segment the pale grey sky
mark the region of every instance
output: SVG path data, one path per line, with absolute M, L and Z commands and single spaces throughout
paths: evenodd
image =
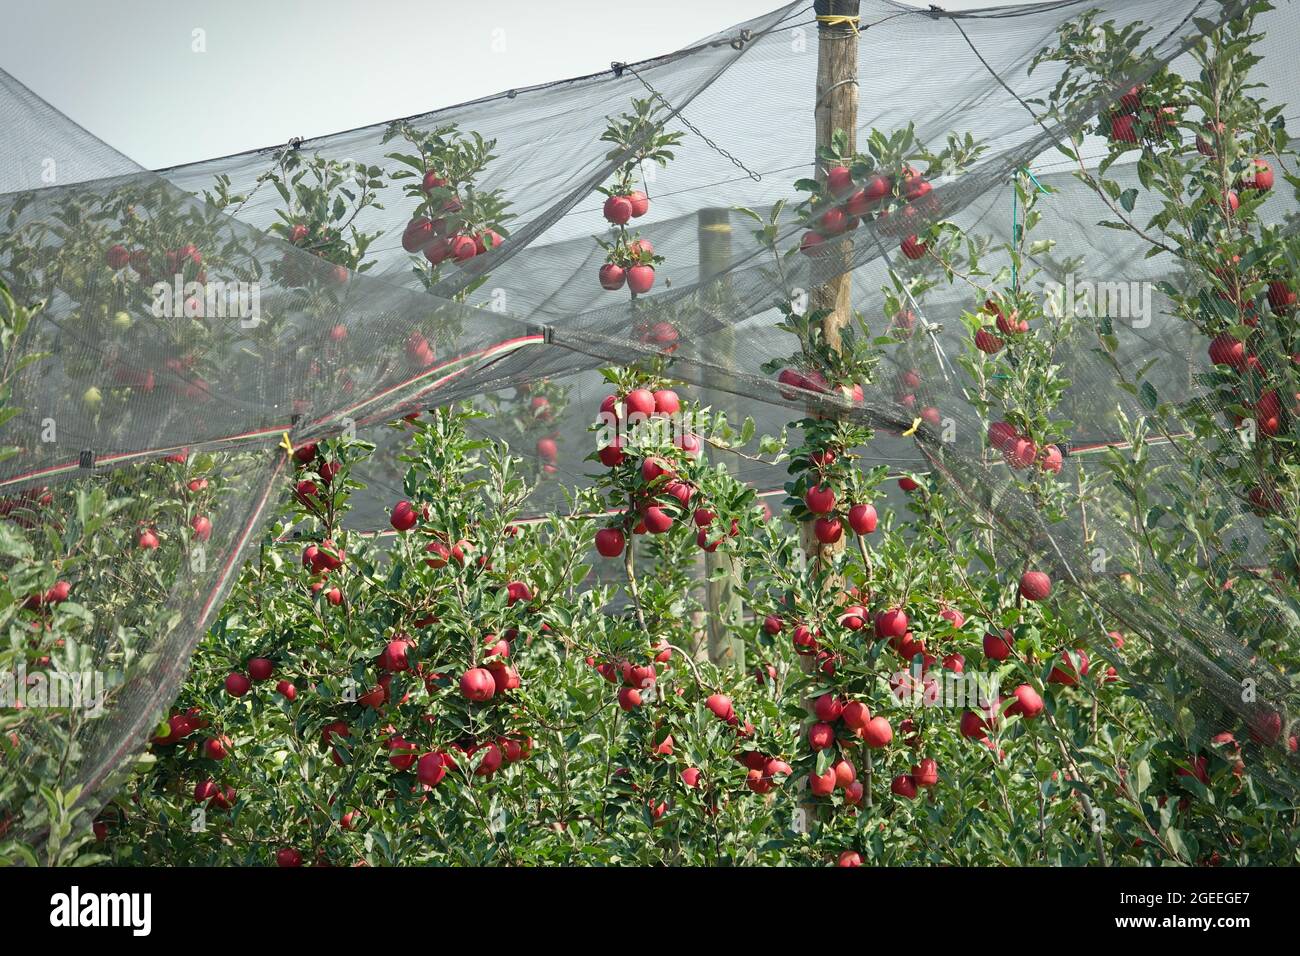
M 147 168 L 159 168 L 285 142 L 294 135 L 310 137 L 428 111 L 510 89 L 601 71 L 613 60 L 633 62 L 676 50 L 712 33 L 777 8 L 781 0 L 659 0 L 652 4 L 612 4 L 605 0 L 503 0 L 465 3 L 460 0 L 190 0 L 136 0 L 108 3 L 103 0 L 0 0 L 0 66 L 97 136 Z M 948 10 L 1017 5 L 1030 0 L 946 0 Z M 194 51 L 194 30 L 202 30 L 205 52 Z

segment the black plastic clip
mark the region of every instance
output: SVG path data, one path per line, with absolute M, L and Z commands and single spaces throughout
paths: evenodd
M 615 76 L 621 78 L 626 67 L 626 63 L 616 61 L 611 63 L 611 68 Z
M 95 466 L 95 462 L 96 456 L 92 449 L 85 449 L 80 452 L 79 457 L 79 468 L 86 470 L 93 470 Z

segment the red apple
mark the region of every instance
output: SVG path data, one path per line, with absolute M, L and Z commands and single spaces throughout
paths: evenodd
M 834 770 L 828 768 L 824 773 L 819 775 L 814 772 L 810 773 L 809 780 L 809 788 L 814 796 L 822 797 L 832 795 L 836 785 L 836 778 Z
M 983 647 L 984 655 L 991 660 L 998 661 L 1004 661 L 1011 655 L 1014 638 L 1014 633 L 1008 629 L 1004 629 L 1001 634 L 985 633 L 983 640 Z
M 935 786 L 938 781 L 937 764 L 933 758 L 923 758 L 918 764 L 913 766 L 911 770 L 911 775 L 916 786 L 924 788 Z
M 650 390 L 643 388 L 630 390 L 623 400 L 628 416 L 638 415 L 647 418 L 654 414 L 656 406 L 654 394 Z
M 614 195 L 607 198 L 603 207 L 603 215 L 610 222 L 617 225 L 625 224 L 633 217 L 633 205 L 627 196 Z
M 860 735 L 868 747 L 874 749 L 881 749 L 891 742 L 893 735 L 892 729 L 888 721 L 883 716 L 876 716 L 869 719 L 862 727 Z
M 655 281 L 656 274 L 654 267 L 643 264 L 638 264 L 631 267 L 627 273 L 627 281 L 629 289 L 635 294 L 642 295 L 650 291 Z
M 1130 115 L 1117 115 L 1110 118 L 1110 136 L 1114 141 L 1133 144 L 1138 142 L 1135 126 L 1135 118 Z
M 818 751 L 826 749 L 833 745 L 835 740 L 834 728 L 829 723 L 817 722 L 810 727 L 808 733 L 809 744 L 814 751 Z
M 400 501 L 393 507 L 389 522 L 396 531 L 403 532 L 409 530 L 417 524 L 419 517 L 417 512 L 409 501 Z
M 898 796 L 908 799 L 914 799 L 917 794 L 917 787 L 914 778 L 909 774 L 900 774 L 891 780 L 891 792 Z
M 907 633 L 909 620 L 905 612 L 899 608 L 892 608 L 878 614 L 875 622 L 877 635 L 881 638 L 900 638 Z
M 626 457 L 622 449 L 621 439 L 614 438 L 609 444 L 599 450 L 597 454 L 598 460 L 607 467 L 613 468 L 622 464 Z
M 987 330 L 980 328 L 975 334 L 974 341 L 977 348 L 981 351 L 987 354 L 995 354 L 1001 350 L 1004 344 L 1002 341 Z
M 495 683 L 489 671 L 483 668 L 476 667 L 468 670 L 462 675 L 459 682 L 462 695 L 467 699 L 474 702 L 485 702 L 491 699 L 496 691 Z
M 1274 175 L 1271 165 L 1263 159 L 1256 159 L 1251 161 L 1241 181 L 1242 188 L 1250 190 L 1267 191 L 1274 186 Z
M 846 726 L 853 731 L 861 733 L 871 718 L 868 708 L 862 702 L 854 700 L 843 705 L 840 716 Z
M 832 195 L 839 197 L 845 196 L 852 190 L 854 185 L 851 171 L 847 166 L 840 165 L 830 168 L 827 172 L 826 186 Z
M 637 689 L 630 687 L 624 687 L 619 690 L 617 697 L 618 705 L 623 711 L 630 711 L 642 705 L 642 698 L 640 693 Z
M 837 785 L 842 789 L 846 788 L 856 780 L 856 771 L 852 763 L 845 759 L 841 759 L 832 764 L 832 769 L 835 773 Z
M 241 697 L 245 695 L 251 687 L 251 683 L 248 677 L 241 673 L 237 672 L 231 672 L 225 680 L 225 687 L 226 691 L 230 696 L 237 697 Z
M 1050 577 L 1045 573 L 1038 571 L 1026 571 L 1021 577 L 1019 587 L 1020 594 L 1027 600 L 1037 602 L 1045 599 L 1051 594 L 1052 584 Z
M 827 693 L 818 697 L 814 703 L 814 712 L 819 720 L 828 723 L 832 723 L 840 718 L 844 710 L 844 703 L 832 693 Z
M 734 716 L 734 710 L 732 701 L 728 696 L 721 694 L 712 694 L 705 701 L 706 706 L 719 720 L 730 721 Z
M 1089 660 L 1087 654 L 1082 650 L 1075 650 L 1072 655 L 1069 651 L 1062 652 L 1061 659 L 1062 664 L 1054 667 L 1048 676 L 1047 682 L 1067 686 L 1077 686 L 1079 676 L 1086 676 L 1089 670 Z
M 1010 716 L 1019 715 L 1028 720 L 1038 717 L 1043 711 L 1045 706 L 1041 697 L 1033 687 L 1027 684 L 1022 684 L 1017 686 L 1013 692 L 1015 700 L 1007 709 L 1006 713 Z
M 620 556 L 624 551 L 626 543 L 624 532 L 617 528 L 604 528 L 596 532 L 595 543 L 598 553 L 604 557 L 610 558 Z
M 878 524 L 878 516 L 873 504 L 855 504 L 849 511 L 848 520 L 851 527 L 856 534 L 861 535 L 873 533 L 876 529 Z
M 836 499 L 833 491 L 829 486 L 822 485 L 809 488 L 805 495 L 805 504 L 809 510 L 815 514 L 827 514 L 834 510 Z
M 659 534 L 668 531 L 674 522 L 670 514 L 658 506 L 652 506 L 647 508 L 643 516 L 646 529 L 653 534 Z
M 124 268 L 130 262 L 130 254 L 126 248 L 119 244 L 114 244 L 107 249 L 105 255 L 105 262 L 112 269 L 116 270 Z
M 446 775 L 448 767 L 448 762 L 442 753 L 430 752 L 419 756 L 417 763 L 417 777 L 422 785 L 432 787 L 438 785 Z
M 842 523 L 838 517 L 820 517 L 814 524 L 814 533 L 818 541 L 824 544 L 832 544 L 838 542 L 842 536 Z
M 654 405 L 654 413 L 658 415 L 671 415 L 677 413 L 680 409 L 680 399 L 676 392 L 670 389 L 661 389 L 653 393 Z
M 204 756 L 210 759 L 219 761 L 225 758 L 230 741 L 228 737 L 220 737 L 216 738 L 210 738 L 205 741 L 203 747 Z
M 599 282 L 603 289 L 610 291 L 620 290 L 626 282 L 626 270 L 621 266 L 614 263 L 607 263 L 599 269 Z

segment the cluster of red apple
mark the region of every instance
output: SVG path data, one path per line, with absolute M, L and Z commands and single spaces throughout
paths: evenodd
M 1181 109 L 1177 106 L 1159 103 L 1143 103 L 1147 92 L 1145 86 L 1139 85 L 1129 89 L 1110 112 L 1105 123 L 1107 134 L 1113 141 L 1134 145 L 1141 139 L 1163 138 L 1175 132 L 1181 120 Z
M 913 410 L 917 405 L 917 391 L 920 387 L 920 372 L 914 368 L 906 368 L 897 373 L 897 387 L 894 391 L 894 401 L 908 410 Z M 936 406 L 926 405 L 920 411 L 920 419 L 936 427 L 943 421 L 943 415 Z M 899 481 L 906 493 L 914 489 Z
M 462 675 L 459 686 L 463 697 L 472 702 L 482 703 L 521 685 L 516 669 L 507 663 L 511 643 L 518 633 L 512 628 L 502 640 L 491 634 L 484 638 L 486 666 L 472 667 Z M 434 537 L 425 545 L 426 564 L 435 570 L 445 567 L 453 561 L 462 566 L 472 545 L 463 539 L 449 546 L 444 537 L 434 533 Z M 403 500 L 395 504 L 390 515 L 390 523 L 396 531 L 403 533 L 416 528 L 420 521 L 428 518 L 429 510 L 427 505 L 418 510 L 411 502 Z M 407 670 L 408 649 L 415 643 L 408 635 L 402 635 L 390 642 L 378 661 L 380 668 L 387 671 Z M 530 603 L 534 597 L 531 588 L 524 581 L 511 581 L 506 584 L 508 606 Z M 419 627 L 434 623 L 434 619 L 426 618 L 416 622 Z
M 262 682 L 270 680 L 274 671 L 274 661 L 264 657 L 257 657 L 249 660 L 246 665 L 247 673 L 239 671 L 232 671 L 225 680 L 224 685 L 227 694 L 236 698 L 245 696 L 251 688 L 253 682 Z M 280 680 L 275 687 L 276 692 L 290 702 L 296 699 L 297 693 L 296 687 L 289 680 Z
M 1226 191 L 1220 208 L 1226 216 L 1236 213 L 1240 207 L 1241 197 L 1238 190 L 1264 193 L 1272 189 L 1274 182 L 1274 175 L 1271 165 L 1265 160 L 1257 158 L 1251 161 L 1236 183 L 1237 188 Z M 1270 285 L 1270 301 L 1273 301 L 1273 287 Z M 1203 141 L 1198 135 L 1198 151 Z
M 167 731 L 151 737 L 151 743 L 157 747 L 175 746 L 191 737 L 195 732 L 210 727 L 210 721 L 203 717 L 198 707 L 190 707 L 183 713 L 172 713 L 167 719 Z M 209 776 L 195 784 L 194 801 L 201 805 L 210 805 L 223 810 L 231 809 L 237 801 L 237 792 L 233 787 L 220 785 Z M 231 747 L 229 738 L 223 735 L 206 737 L 201 744 L 191 739 L 184 745 L 189 753 L 199 750 L 204 758 L 218 762 L 225 759 Z M 248 678 L 239 673 L 232 673 L 225 683 L 229 692 L 233 686 L 241 695 L 248 690 Z M 270 674 L 270 661 L 249 661 L 250 672 Z
M 846 803 L 856 805 L 862 798 L 863 786 L 856 778 L 856 772 L 847 750 L 860 742 L 870 750 L 883 750 L 893 741 L 894 731 L 888 719 L 881 715 L 872 715 L 864 702 L 829 691 L 818 697 L 813 706 L 815 721 L 809 728 L 807 737 L 811 750 L 816 753 L 838 746 L 842 755 L 819 774 L 815 770 L 810 774 L 809 785 L 814 796 L 828 796 L 837 788 L 843 790 Z M 877 639 L 885 640 L 904 661 L 912 661 L 919 655 L 922 660 L 922 680 L 929 685 L 935 680 L 926 673 L 937 661 L 910 630 L 908 616 L 901 607 L 892 607 L 870 614 L 863 604 L 853 602 L 839 610 L 838 623 L 851 631 L 860 631 L 871 619 Z M 891 781 L 891 793 L 905 799 L 915 799 L 919 790 L 938 784 L 937 764 L 932 758 L 919 757 L 908 773 L 898 774 Z M 806 625 L 795 627 L 793 638 L 798 654 L 813 653 L 817 647 L 816 635 L 807 633 Z M 909 747 L 919 750 L 921 741 L 914 718 L 903 719 L 899 726 Z M 913 679 L 908 675 L 895 675 L 890 686 L 902 702 Z M 960 671 L 963 665 L 962 656 L 954 654 L 944 659 L 943 666 Z M 958 628 L 965 622 L 960 612 L 945 609 L 944 616 Z M 852 587 L 847 594 L 849 601 L 859 601 L 859 593 Z M 823 663 L 822 672 L 833 677 L 835 669 Z M 767 629 L 781 625 L 768 619 Z
M 195 540 L 202 542 L 210 540 L 213 527 L 210 517 L 202 514 L 195 514 L 189 521 Z M 144 524 L 141 529 L 137 538 L 137 547 L 142 550 L 149 551 L 157 550 L 162 545 L 156 530 L 152 525 Z M 207 478 L 195 477 L 186 482 L 186 489 L 190 494 L 198 496 L 208 489 L 209 484 Z
M 1007 337 L 1023 334 L 1029 331 L 1029 323 L 1018 316 L 1018 312 L 1014 309 L 1006 313 L 999 304 L 990 299 L 985 302 L 980 314 L 994 317 L 997 330 Z M 979 350 L 990 355 L 998 353 L 1004 346 L 1004 340 L 995 335 L 985 327 L 981 327 L 975 332 L 974 341 Z
M 72 588 L 71 583 L 65 580 L 58 580 L 53 586 L 44 592 L 35 592 L 27 596 L 23 605 L 24 609 L 33 610 L 59 604 L 68 599 Z
M 642 692 L 655 686 L 658 676 L 656 664 L 667 666 L 673 652 L 661 642 L 654 650 L 654 656 L 648 663 L 638 664 L 625 659 L 616 661 L 600 660 L 593 656 L 586 657 L 586 663 L 611 684 L 621 684 L 617 699 L 618 705 L 623 711 L 628 712 L 640 707 L 644 701 Z
M 648 212 L 649 200 L 644 192 L 637 190 L 610 194 L 603 205 L 603 214 L 607 221 L 619 228 L 619 235 L 615 242 L 607 248 L 607 262 L 599 269 L 599 282 L 604 290 L 617 291 L 626 285 L 633 294 L 640 295 L 650 292 L 655 280 L 655 263 L 663 260 L 656 255 L 653 246 L 648 240 L 629 236 L 626 226 L 631 219 L 641 217 Z
M 785 368 L 777 375 L 779 384 L 807 391 L 823 394 L 831 393 L 831 387 L 822 372 L 816 368 L 803 371 L 792 368 Z M 853 403 L 861 403 L 866 395 L 861 384 L 854 383 L 848 386 L 842 386 L 837 390 Z M 785 389 L 780 389 L 780 394 L 787 400 L 792 400 L 797 397 L 795 393 Z
M 494 228 L 471 229 L 462 216 L 465 207 L 456 192 L 456 186 L 433 170 L 425 172 L 422 187 L 424 192 L 430 195 L 404 229 L 401 241 L 404 250 L 413 254 L 422 253 L 431 264 L 437 265 L 449 259 L 459 262 L 464 262 L 499 246 L 504 239 Z M 443 197 L 440 203 L 435 202 L 434 193 Z M 432 208 L 436 203 L 438 207 L 436 211 Z
M 457 682 L 460 695 L 471 704 L 485 704 L 522 686 L 519 673 L 509 662 L 513 641 L 519 636 L 516 628 L 509 628 L 502 636 L 488 634 L 483 637 L 482 661 L 466 669 Z M 429 692 L 445 675 L 424 672 L 421 665 L 410 660 L 416 642 L 407 634 L 398 634 L 387 645 L 376 662 L 383 674 L 368 700 L 358 700 L 377 709 L 387 703 L 392 673 L 410 670 L 422 678 Z M 391 730 L 387 748 L 393 752 L 389 759 L 395 769 L 406 770 L 415 762 L 419 781 L 426 786 L 436 786 L 449 770 L 457 767 L 454 757 L 446 751 L 431 751 L 415 759 L 416 746 Z M 451 746 L 467 760 L 478 758 L 472 765 L 476 774 L 488 777 L 502 766 L 527 756 L 531 751 L 531 740 L 502 737 L 493 742 L 456 743 Z M 444 537 L 436 535 L 425 547 L 426 564 L 437 570 L 452 562 L 462 566 L 472 545 L 463 539 L 449 546 Z M 392 509 L 390 523 L 400 534 L 415 529 L 420 521 L 428 518 L 428 506 L 418 509 L 409 501 L 399 501 Z M 507 606 L 529 605 L 535 597 L 527 582 L 516 580 L 506 583 Z M 433 617 L 416 621 L 417 627 L 435 623 Z M 480 557 L 480 566 L 488 567 Z
M 35 486 L 23 490 L 15 496 L 0 497 L 0 517 L 6 518 L 24 529 L 30 529 L 37 526 L 39 519 L 36 513 L 38 509 L 48 508 L 53 502 L 53 495 L 47 486 Z
M 120 270 L 129 266 L 137 275 L 139 283 L 146 284 L 153 281 L 155 275 L 149 252 L 142 248 L 128 249 L 119 242 L 109 246 L 105 252 L 105 262 L 112 270 Z M 191 242 L 174 249 L 165 250 L 162 257 L 164 268 L 157 274 L 164 275 L 189 274 L 192 280 L 201 284 L 206 281 L 206 272 L 202 267 L 202 256 L 198 248 Z
M 384 730 L 389 763 L 398 771 L 405 771 L 416 765 L 418 782 L 425 787 L 436 787 L 449 771 L 459 766 L 451 751 L 456 751 L 474 768 L 475 775 L 489 777 L 503 766 L 531 755 L 532 741 L 530 737 L 519 738 L 504 736 L 485 742 L 454 742 L 449 749 L 429 751 L 417 757 L 419 746 L 398 733 L 390 724 Z M 512 630 L 504 640 L 488 634 L 484 640 L 488 665 L 468 668 L 460 677 L 458 685 L 461 696 L 471 703 L 483 703 L 520 686 L 520 680 L 513 667 L 506 663 L 510 652 L 510 642 L 516 634 Z M 429 690 L 445 679 L 443 674 L 423 672 L 422 666 L 409 660 L 415 642 L 407 635 L 397 635 L 380 655 L 378 666 L 387 672 L 380 679 L 385 695 L 373 705 L 376 709 L 387 701 L 387 685 L 383 681 L 393 673 L 410 670 L 420 676 Z
M 837 165 L 827 170 L 825 184 L 826 201 L 815 206 L 811 227 L 801 238 L 800 249 L 805 255 L 818 256 L 826 247 L 826 243 L 856 229 L 865 220 L 886 221 L 890 228 L 903 235 L 900 247 L 904 255 L 911 260 L 923 258 L 929 246 L 907 231 L 933 200 L 931 183 L 915 169 L 905 165 L 898 177 L 878 171 L 871 173 L 859 184 L 849 166 Z M 901 208 L 891 208 L 886 201 L 895 196 L 903 201 Z M 901 219 L 901 227 L 894 223 L 894 217 Z
M 670 531 L 678 517 L 690 507 L 696 488 L 678 474 L 680 465 L 701 453 L 702 443 L 697 435 L 685 433 L 674 439 L 675 454 L 654 454 L 635 461 L 626 453 L 621 437 L 616 436 L 597 453 L 598 460 L 610 469 L 636 467 L 640 478 L 628 510 L 623 513 L 618 524 L 598 530 L 594 539 L 598 553 L 605 557 L 617 557 L 623 553 L 627 542 L 626 533 L 629 523 L 633 534 L 661 534 Z M 603 400 L 600 410 L 603 421 L 622 420 L 634 425 L 653 417 L 667 417 L 680 412 L 681 402 L 676 392 L 667 388 L 652 389 L 640 386 L 630 390 L 620 398 L 612 393 Z M 715 517 L 712 511 L 699 506 L 693 513 L 699 547 L 713 551 L 725 536 L 711 536 L 709 529 Z M 728 534 L 735 534 L 737 530 L 734 523 Z M 631 524 L 633 514 L 638 519 Z
M 1005 421 L 999 421 L 991 424 L 988 429 L 988 440 L 991 447 L 1001 453 L 1007 463 L 1012 469 L 1021 470 L 1035 465 L 1045 472 L 1059 473 L 1063 465 L 1063 454 L 1057 445 L 1050 444 L 1040 450 L 1030 437 L 1020 434 L 1014 426 Z
M 516 387 L 516 402 L 498 407 L 497 414 L 510 414 L 518 431 L 527 437 L 538 436 L 535 440 L 535 451 L 543 475 L 554 475 L 558 470 L 560 432 L 556 427 L 556 422 L 565 405 L 565 389 L 544 379 L 533 383 L 522 383 Z
M 338 461 L 325 459 L 320 453 L 316 443 L 306 443 L 293 450 L 293 460 L 301 470 L 294 492 L 297 500 L 314 513 L 320 514 L 323 486 L 328 489 L 342 467 Z M 308 544 L 302 553 L 301 564 L 314 575 L 309 587 L 314 595 L 323 592 L 326 599 L 331 605 L 337 606 L 343 604 L 343 591 L 336 586 L 325 589 L 329 573 L 341 569 L 346 561 L 346 554 L 330 537 L 319 542 Z M 306 472 L 315 471 L 316 478 L 307 477 Z

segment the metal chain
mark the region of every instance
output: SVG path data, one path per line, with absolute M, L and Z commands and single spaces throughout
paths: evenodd
M 749 176 L 754 182 L 762 182 L 762 175 L 753 171 L 724 148 L 720 146 L 687 119 L 681 111 L 674 108 L 670 102 L 630 65 L 626 64 L 614 64 L 615 71 L 624 70 L 629 72 L 639 80 L 643 86 L 686 126 L 689 130 L 702 139 L 707 145 Z

